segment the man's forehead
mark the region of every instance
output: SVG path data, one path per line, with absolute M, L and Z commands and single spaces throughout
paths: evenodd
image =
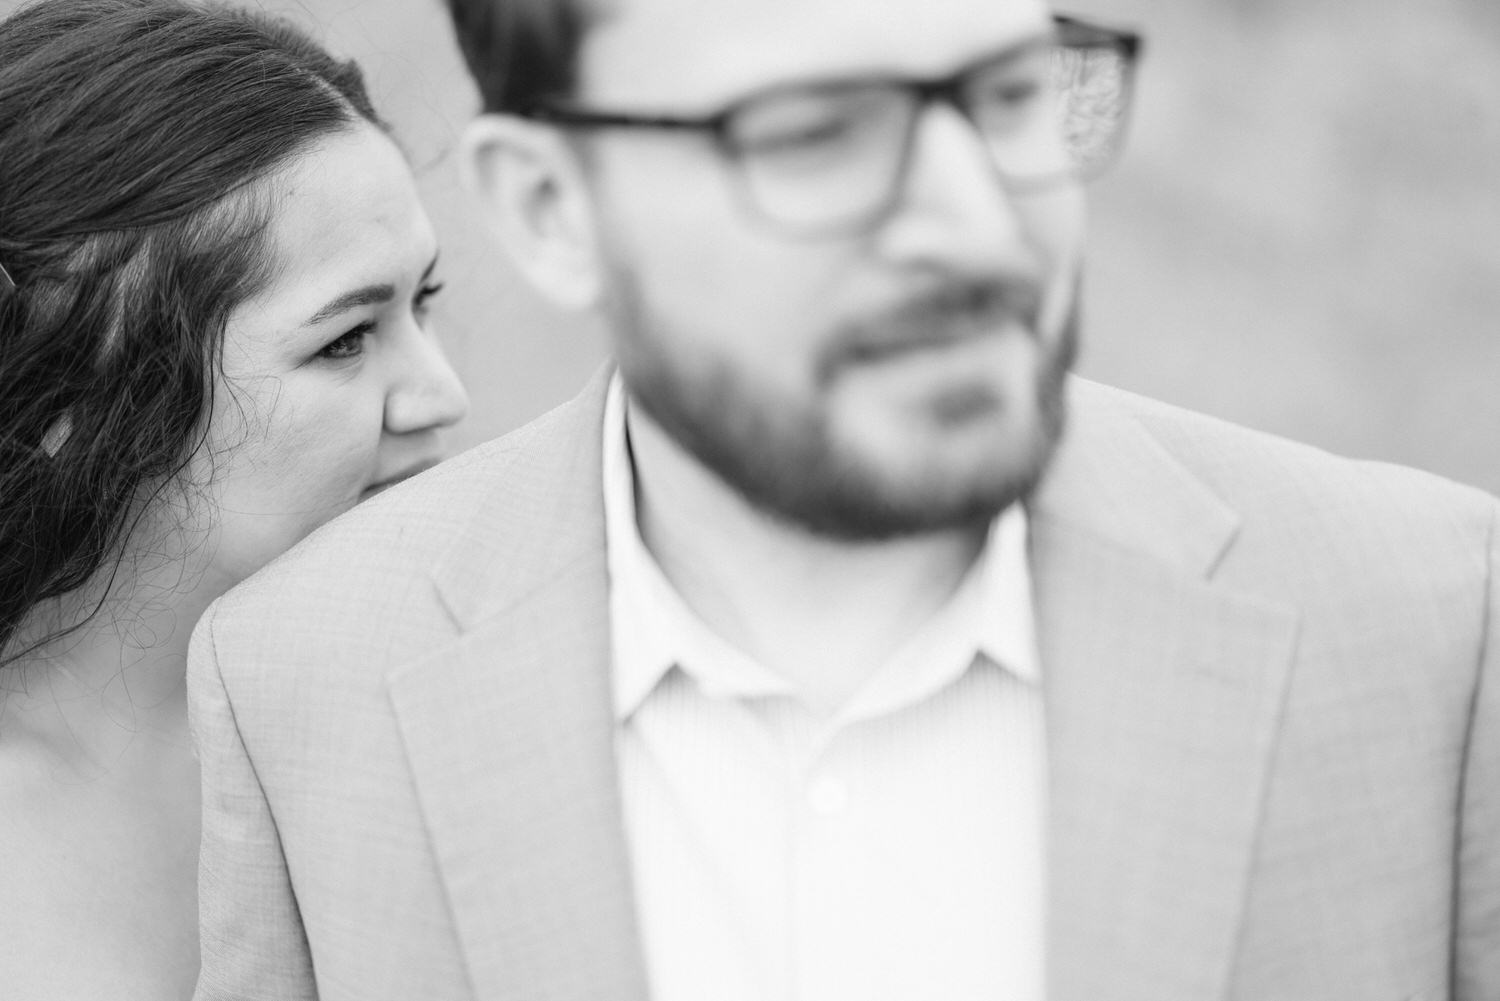
M 1044 0 L 609 0 L 604 18 L 589 33 L 581 53 L 580 96 L 593 103 L 709 108 L 752 89 L 788 79 L 866 72 L 930 74 L 952 69 L 975 56 L 1037 33 L 1048 25 L 1051 11 Z

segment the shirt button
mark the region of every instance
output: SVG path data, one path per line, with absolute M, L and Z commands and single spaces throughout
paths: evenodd
M 843 783 L 831 777 L 824 776 L 818 778 L 811 783 L 807 791 L 808 805 L 815 814 L 826 817 L 841 813 L 847 805 L 849 797 L 847 789 Z

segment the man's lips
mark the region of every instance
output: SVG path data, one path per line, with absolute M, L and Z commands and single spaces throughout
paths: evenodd
M 1034 336 L 1042 299 L 1039 286 L 1028 281 L 961 283 L 950 285 L 844 326 L 824 350 L 818 364 L 819 384 L 828 385 L 844 369 L 1016 332 Z
M 1009 318 L 984 319 L 975 318 L 967 321 L 951 321 L 926 327 L 918 336 L 887 336 L 863 338 L 849 342 L 842 354 L 843 363 L 856 365 L 941 349 L 971 342 L 984 337 L 997 335 L 1016 325 L 1014 320 Z

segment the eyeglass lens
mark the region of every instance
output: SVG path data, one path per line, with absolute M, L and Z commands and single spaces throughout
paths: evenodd
M 851 224 L 886 210 L 898 194 L 915 127 L 926 100 L 918 87 L 894 82 L 834 84 L 766 96 L 741 107 L 726 121 L 725 139 L 753 203 L 770 220 L 792 226 L 829 227 Z M 1123 56 L 1113 48 L 1040 45 L 973 68 L 957 82 L 955 98 L 980 133 L 1003 180 L 1024 187 L 1090 175 L 1109 162 L 1125 113 L 1128 66 Z

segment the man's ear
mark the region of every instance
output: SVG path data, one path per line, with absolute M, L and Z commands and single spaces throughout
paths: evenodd
M 603 288 L 602 266 L 589 187 L 577 154 L 555 128 L 507 115 L 480 115 L 466 127 L 461 144 L 464 179 L 479 200 L 484 217 L 524 275 L 542 293 L 562 307 L 583 310 L 596 305 Z

